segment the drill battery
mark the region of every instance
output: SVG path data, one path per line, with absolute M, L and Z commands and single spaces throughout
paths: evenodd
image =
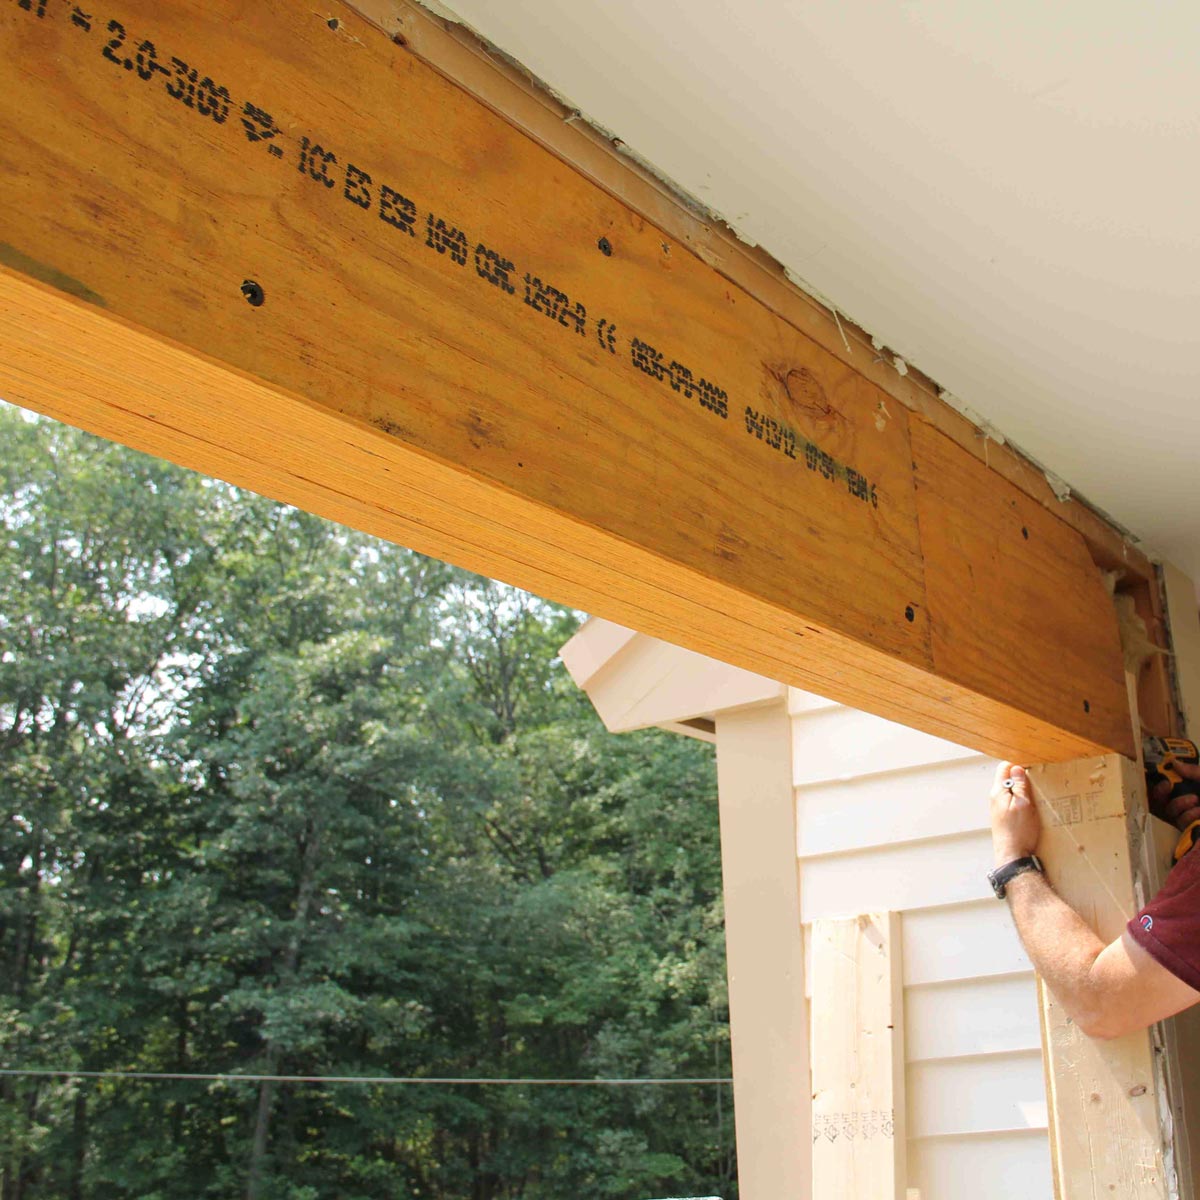
M 1151 806 L 1153 811 L 1182 796 L 1195 796 L 1200 807 L 1200 782 L 1184 778 L 1178 769 L 1178 764 L 1200 765 L 1200 748 L 1188 739 L 1168 738 L 1146 735 L 1143 740 L 1143 755 L 1148 796 L 1152 796 L 1155 788 L 1165 780 L 1172 784 L 1168 797 Z M 1200 821 L 1194 821 L 1183 831 L 1174 853 L 1174 861 L 1179 861 L 1200 839 Z M 1165 815 L 1160 811 L 1156 815 Z

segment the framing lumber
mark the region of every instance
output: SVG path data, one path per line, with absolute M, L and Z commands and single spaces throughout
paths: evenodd
M 936 426 L 947 421 L 895 406 L 862 363 L 849 364 L 607 191 L 601 189 L 341 4 L 318 14 L 283 1 L 125 0 L 86 17 L 63 0 L 18 0 L 0 11 L 0 43 L 9 59 L 0 104 L 0 160 L 8 199 L 0 215 L 0 395 L 72 423 L 759 672 L 992 753 L 1048 762 L 1109 749 L 1133 752 L 1115 619 L 1082 534 Z
M 1109 1194 L 1136 1200 L 1173 1200 L 1178 1197 L 1184 1152 L 1180 1112 L 1168 1074 L 1178 1061 L 1162 1047 L 1174 1045 L 1161 1026 L 1108 1041 L 1094 1040 L 1081 1033 L 1038 978 L 1056 1200 L 1082 1200 Z M 1043 837 L 1038 850 L 1054 888 L 1107 943 L 1120 936 L 1127 921 L 1157 888 L 1154 840 L 1149 834 L 1143 774 L 1139 764 L 1117 754 L 1032 769 L 1035 799 L 1043 819 Z
M 813 1195 L 857 1200 L 904 1200 L 907 1191 L 904 1052 L 900 920 L 897 913 L 874 913 L 843 920 L 814 920 L 811 929 L 811 974 Z

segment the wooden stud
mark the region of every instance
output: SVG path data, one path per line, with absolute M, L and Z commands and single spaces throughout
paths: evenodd
M 10 65 L 0 99 L 1 257 L 0 394 L 49 414 L 791 683 L 992 753 L 1052 761 L 1108 748 L 1132 751 L 1114 616 L 1094 580 L 1082 537 L 937 429 L 886 404 L 879 386 L 402 49 L 349 8 L 335 22 L 285 2 L 131 2 L 119 22 L 55 6 L 10 6 L 0 13 L 0 38 Z M 972 570 L 969 605 L 958 588 L 963 554 Z
M 1112 1195 L 1128 1200 L 1168 1200 L 1177 1181 L 1167 1090 L 1155 1057 L 1156 1032 L 1147 1029 L 1106 1042 L 1084 1036 L 1039 979 L 1052 1158 L 1057 1200 L 1075 1200 Z M 1141 766 L 1116 754 L 1067 764 L 1033 768 L 1030 773 L 1044 829 L 1038 852 L 1055 889 L 1107 943 L 1120 936 L 1127 921 L 1155 888 L 1146 871 L 1145 792 Z
M 811 971 L 813 1195 L 853 1200 L 904 1200 L 906 1193 L 906 1142 L 900 918 L 897 913 L 876 913 L 848 919 L 815 921 L 811 928 Z

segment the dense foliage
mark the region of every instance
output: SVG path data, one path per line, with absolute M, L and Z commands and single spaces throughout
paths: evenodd
M 725 1076 L 729 1069 L 713 762 L 707 746 L 659 733 L 610 738 L 554 658 L 576 618 L 550 604 L 0 405 L 0 1066 L 11 1069 L 280 1075 L 563 1078 Z M 0 1076 L 0 1175 L 3 1200 L 438 1198 L 470 1200 L 735 1194 L 730 1092 L 724 1086 L 530 1087 L 56 1078 L 24 1074 Z

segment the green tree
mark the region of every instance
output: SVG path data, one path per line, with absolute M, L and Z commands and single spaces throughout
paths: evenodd
M 133 892 L 166 856 L 172 787 L 153 758 L 152 743 L 189 676 L 207 616 L 207 577 L 219 531 L 223 490 L 164 464 L 3 408 L 0 429 L 6 449 L 0 475 L 0 792 L 4 808 L 0 829 L 0 1020 L 6 1053 L 28 1063 L 89 1065 L 102 1042 L 119 1042 L 125 993 L 104 995 L 81 982 L 94 976 L 105 945 L 127 945 Z M 6 1080 L 1 1084 L 4 1200 L 17 1200 L 38 1177 L 37 1146 L 53 1147 L 65 1125 L 76 1131 L 63 1194 L 81 1195 L 88 1096 L 82 1089 Z M 99 1022 L 86 1036 L 74 1016 L 77 1003 Z
M 727 1074 L 728 1060 L 715 784 L 709 747 L 656 732 L 611 739 L 555 658 L 578 618 L 557 606 L 54 425 L 0 408 L 8 455 L 0 479 L 0 789 L 6 809 L 0 839 L 0 1050 L 5 1063 L 103 1070 L 285 1075 L 579 1078 Z M 718 1087 L 513 1087 L 11 1080 L 0 1085 L 1 1200 L 374 1197 L 492 1200 L 735 1192 L 730 1097 Z

